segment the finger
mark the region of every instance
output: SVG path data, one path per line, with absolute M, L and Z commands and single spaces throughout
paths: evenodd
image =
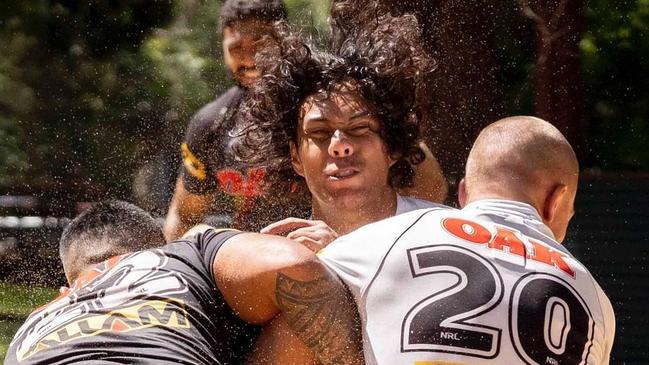
M 319 252 L 321 249 L 325 247 L 317 242 L 314 241 L 309 238 L 305 237 L 300 237 L 294 240 L 307 248 L 308 249 L 315 253 Z
M 318 244 L 323 248 L 337 238 L 335 231 L 318 229 L 314 230 L 311 226 L 306 228 L 299 229 L 288 234 L 287 238 L 297 241 L 300 239 L 308 239 Z
M 277 235 L 289 232 L 299 228 L 306 227 L 312 225 L 312 221 L 298 218 L 290 217 L 271 224 L 263 228 L 259 233 L 268 234 L 273 234 Z
M 303 227 L 290 232 L 285 236 L 289 239 L 296 239 L 300 237 L 308 237 L 315 240 L 319 240 L 317 239 L 323 235 L 318 233 L 320 231 L 312 227 Z

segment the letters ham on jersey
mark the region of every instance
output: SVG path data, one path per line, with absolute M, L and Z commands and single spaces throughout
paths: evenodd
M 504 227 L 496 227 L 496 233 L 492 234 L 488 229 L 476 222 L 459 218 L 447 218 L 442 221 L 442 225 L 446 231 L 457 237 L 469 242 L 481 245 L 485 245 L 490 248 L 536 261 L 556 268 L 560 270 L 574 278 L 576 274 L 566 260 L 566 255 L 531 239 L 523 236 L 520 232 Z M 531 246 L 531 251 L 525 248 Z M 524 241 L 528 242 L 527 246 Z
M 168 262 L 168 257 L 160 250 L 155 250 L 114 257 L 78 279 L 71 289 L 63 291 L 59 297 L 49 304 L 38 309 L 15 336 L 14 341 L 18 340 L 16 356 L 18 361 L 22 361 L 52 346 L 98 335 L 105 332 L 127 332 L 155 326 L 190 329 L 183 301 L 173 297 L 188 291 L 187 284 L 182 276 L 169 270 L 160 270 Z M 157 300 L 149 297 L 153 293 L 157 296 L 164 295 Z

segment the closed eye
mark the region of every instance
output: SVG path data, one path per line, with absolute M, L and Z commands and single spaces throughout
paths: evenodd
M 327 129 L 309 129 L 305 131 L 305 136 L 312 139 L 317 140 L 323 140 L 331 137 L 333 133 L 331 130 Z
M 352 136 L 357 137 L 364 135 L 370 131 L 370 127 L 369 124 L 362 124 L 353 127 L 347 131 L 348 134 Z

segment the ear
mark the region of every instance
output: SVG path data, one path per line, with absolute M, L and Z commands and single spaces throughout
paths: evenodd
M 458 200 L 460 207 L 460 208 L 464 208 L 466 206 L 467 202 L 467 198 L 466 185 L 465 178 L 462 178 L 459 183 L 458 188 Z
M 291 163 L 294 170 L 299 176 L 304 177 L 304 169 L 299 156 L 297 149 L 297 147 L 293 141 L 289 142 L 289 143 L 291 159 Z
M 391 168 L 398 160 L 399 162 L 400 157 L 396 158 L 393 156 L 388 154 L 388 168 Z M 412 166 L 414 170 L 415 168 L 416 170 L 416 166 Z
M 566 198 L 568 189 L 566 185 L 562 184 L 558 184 L 553 187 L 547 194 L 544 201 L 544 205 L 542 211 L 543 216 L 543 220 L 550 225 L 554 220 L 557 214 L 558 209 L 561 205 L 562 200 Z

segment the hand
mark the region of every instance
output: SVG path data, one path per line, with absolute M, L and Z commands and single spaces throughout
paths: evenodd
M 278 235 L 284 235 L 288 238 L 300 243 L 314 252 L 318 252 L 338 237 L 338 234 L 324 222 L 319 220 L 308 220 L 291 217 L 271 224 L 261 230 L 260 233 Z

